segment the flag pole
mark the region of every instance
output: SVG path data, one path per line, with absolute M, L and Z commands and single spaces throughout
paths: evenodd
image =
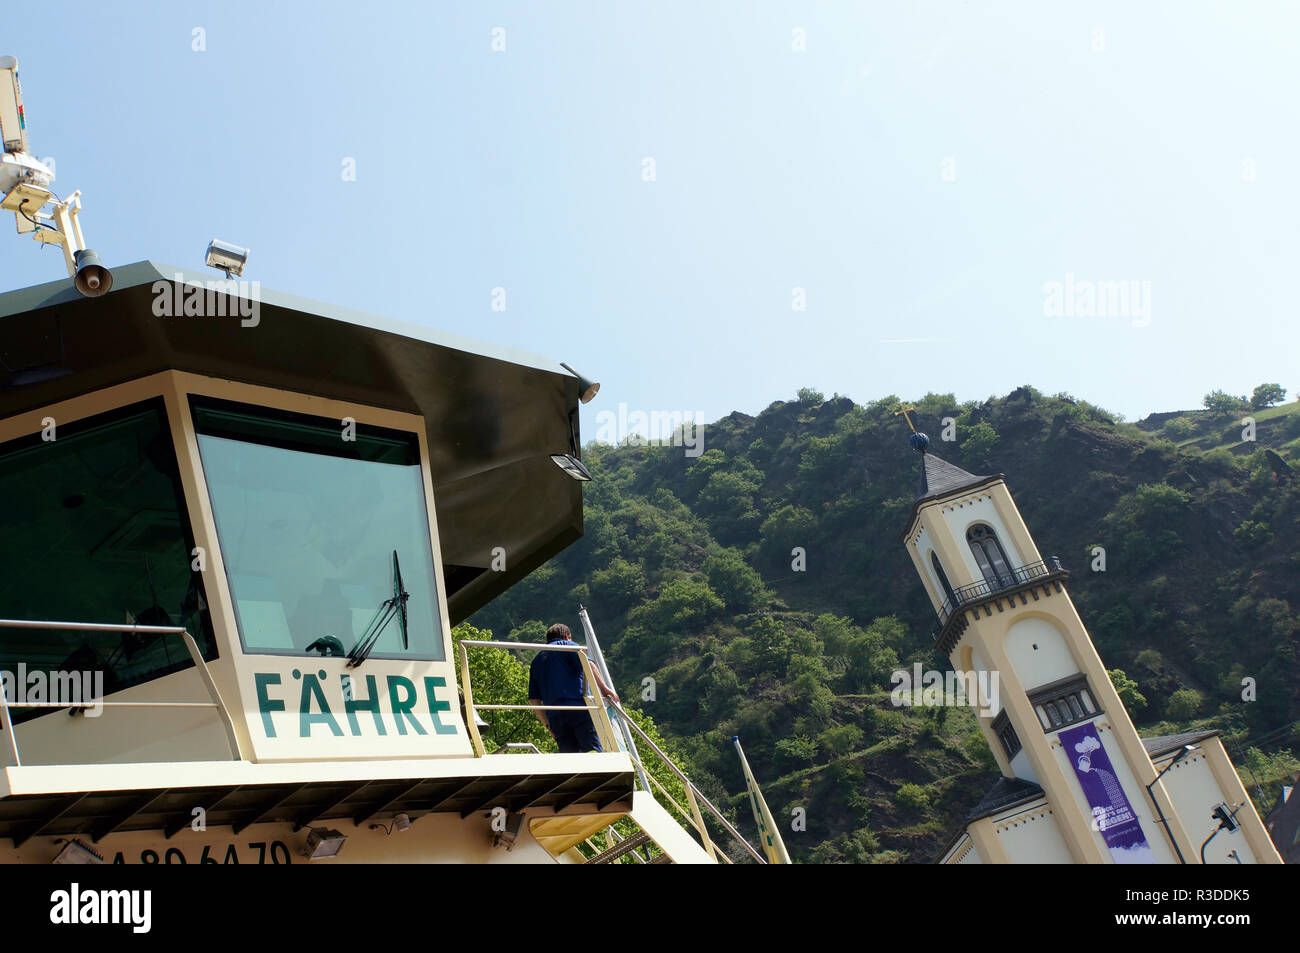
M 791 860 L 774 819 L 753 775 L 740 743 L 738 736 L 733 736 L 733 742 L 740 759 L 752 807 L 760 836 L 760 844 L 771 864 L 790 864 Z
M 605 706 L 612 723 L 618 726 L 622 742 L 632 758 L 634 768 L 643 790 L 653 793 L 641 762 L 633 736 L 623 721 L 616 706 L 604 699 Z M 580 605 L 579 614 L 587 643 L 589 657 L 595 666 L 597 671 L 609 686 L 613 686 L 613 681 L 594 629 L 585 606 Z

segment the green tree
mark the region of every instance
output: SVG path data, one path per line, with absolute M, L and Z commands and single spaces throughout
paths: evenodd
M 859 746 L 863 738 L 863 731 L 850 723 L 829 728 L 819 736 L 819 742 L 832 756 L 839 757 L 849 754 Z
M 1136 664 L 1141 666 L 1151 673 L 1158 675 L 1164 672 L 1164 661 L 1163 657 L 1159 651 L 1155 649 L 1145 649 L 1138 653 L 1135 659 Z
M 982 421 L 966 428 L 964 437 L 960 445 L 964 460 L 974 465 L 987 462 L 993 449 L 999 438 L 995 429 L 987 421 Z
M 727 457 L 722 451 L 716 448 L 710 448 L 690 463 L 686 478 L 686 484 L 692 496 L 697 495 L 703 488 L 714 474 L 725 470 L 727 466 Z
M 940 418 L 949 414 L 959 406 L 955 396 L 951 393 L 937 394 L 929 391 L 915 405 L 915 416 L 922 416 Z
M 759 575 L 735 549 L 723 549 L 709 556 L 702 567 L 711 588 L 721 597 L 728 608 L 734 612 L 747 613 L 762 607 L 769 595 Z
M 663 633 L 677 635 L 704 624 L 724 608 L 723 603 L 705 581 L 692 578 L 680 578 L 672 581 L 663 586 L 659 595 L 652 603 L 638 610 L 639 619 L 654 625 Z
M 823 393 L 813 388 L 801 388 L 797 393 L 797 398 L 800 405 L 805 407 L 809 407 L 819 405 L 823 403 L 825 399 Z
M 1122 702 L 1131 714 L 1144 710 L 1148 703 L 1146 697 L 1140 692 L 1137 681 L 1132 679 L 1120 668 L 1107 671 L 1113 685 Z
M 760 672 L 769 672 L 781 678 L 785 677 L 792 650 L 791 641 L 782 624 L 770 616 L 766 615 L 756 621 L 751 631 L 751 635 Z
M 1248 402 L 1245 397 L 1238 397 L 1217 389 L 1205 395 L 1203 402 L 1204 407 L 1212 413 L 1221 416 L 1231 415 L 1240 411 Z
M 926 811 L 930 803 L 929 797 L 924 787 L 911 782 L 902 784 L 894 795 L 894 803 L 906 811 L 918 813 Z
M 806 672 L 797 677 L 790 686 L 795 704 L 815 723 L 824 725 L 830 718 L 834 697 L 830 689 L 811 673 Z
M 966 735 L 962 743 L 962 748 L 972 762 L 984 769 L 991 770 L 996 767 L 997 763 L 984 735 L 979 729 L 974 729 Z
M 812 485 L 833 486 L 839 473 L 852 462 L 853 448 L 853 439 L 837 434 L 824 437 L 811 437 L 799 463 L 799 472 L 802 480 Z
M 1167 705 L 1165 714 L 1168 719 L 1175 721 L 1186 721 L 1194 718 L 1203 706 L 1204 700 L 1200 692 L 1190 688 L 1183 688 L 1175 691 L 1171 696 Z
M 805 735 L 797 735 L 792 737 L 779 739 L 775 745 L 776 752 L 793 762 L 801 765 L 812 762 L 816 758 L 819 748 L 818 742 Z
M 1257 410 L 1270 407 L 1285 400 L 1286 390 L 1276 383 L 1266 383 L 1257 386 L 1252 393 L 1250 400 L 1251 408 Z
M 786 504 L 761 524 L 759 550 L 765 563 L 773 568 L 780 567 L 789 569 L 792 558 L 791 553 L 794 547 L 802 547 L 806 550 L 811 544 L 817 529 L 817 520 L 807 509 Z
M 733 471 L 719 471 L 712 474 L 697 497 L 697 511 L 708 520 L 710 527 L 718 537 L 734 538 L 759 523 L 760 516 L 755 506 L 755 499 L 759 490 L 758 484 Z
M 1235 529 L 1233 535 L 1248 548 L 1255 548 L 1270 541 L 1274 535 L 1267 524 L 1247 520 Z
M 596 570 L 590 577 L 590 588 L 593 602 L 599 605 L 602 610 L 613 613 L 623 611 L 639 602 L 643 596 L 646 585 L 645 573 L 640 566 L 620 557 L 615 559 L 605 568 Z
M 1186 493 L 1166 483 L 1141 485 L 1133 492 L 1121 498 L 1107 518 L 1121 532 L 1136 529 L 1159 531 L 1181 523 L 1189 501 Z
M 855 831 L 847 832 L 825 841 L 810 851 L 809 860 L 814 863 L 825 864 L 868 864 L 880 862 L 881 856 L 879 839 L 869 828 L 863 827 Z M 897 852 L 885 852 L 890 854 L 897 857 Z
M 866 630 L 854 625 L 850 618 L 823 614 L 814 619 L 813 632 L 824 643 L 826 655 L 843 661 L 844 689 L 853 692 L 860 692 L 887 681 L 889 674 L 899 667 L 899 657 L 895 646 L 902 644 L 906 637 L 906 628 L 895 617 L 885 617 L 874 620 Z

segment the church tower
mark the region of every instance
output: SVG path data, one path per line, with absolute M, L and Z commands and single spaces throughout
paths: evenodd
M 922 457 L 917 495 L 903 540 L 941 622 L 937 643 L 964 684 L 981 686 L 980 724 L 1003 777 L 975 811 L 952 862 L 1196 863 L 1202 838 L 1212 829 L 1210 814 L 1218 802 L 1227 802 L 1246 837 L 1235 836 L 1238 862 L 1276 862 L 1277 856 L 1215 732 L 1144 742 L 1122 704 L 1066 589 L 1069 573 L 1056 557 L 1041 556 L 1001 475 L 974 476 L 930 453 L 928 437 L 914 432 L 910 444 Z M 1205 803 L 1205 819 L 1180 812 L 1176 801 Z M 1168 771 L 1159 770 L 1153 760 L 1170 762 Z M 1182 794 L 1171 794 L 1175 776 Z

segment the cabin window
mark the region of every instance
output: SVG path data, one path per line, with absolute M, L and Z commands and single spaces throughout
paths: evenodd
M 14 619 L 183 626 L 194 636 L 206 660 L 217 656 L 201 574 L 192 567 L 194 545 L 163 402 L 155 399 L 75 422 L 57 423 L 55 429 L 0 445 L 0 496 L 5 510 L 0 525 L 0 616 Z M 17 682 L 21 670 L 30 681 L 34 672 L 87 675 L 92 687 L 99 672 L 106 695 L 193 665 L 181 637 L 70 630 L 0 629 L 0 667 Z M 14 719 L 20 721 L 59 711 L 58 709 L 15 709 Z
M 1010 563 L 994 531 L 985 524 L 977 524 L 969 529 L 967 536 L 968 543 L 984 578 L 989 585 L 996 588 L 1008 586 L 1013 582 L 1013 575 Z
M 254 654 L 342 656 L 353 650 L 390 614 L 369 654 L 370 658 L 437 660 L 445 658 L 418 440 L 414 434 L 193 396 L 191 403 L 203 466 L 244 650 Z M 401 591 L 407 592 L 405 617 L 383 607 Z

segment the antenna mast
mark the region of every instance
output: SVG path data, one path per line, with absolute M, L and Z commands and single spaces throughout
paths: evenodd
M 74 192 L 65 200 L 60 199 L 49 189 L 55 173 L 29 153 L 26 119 L 17 69 L 17 59 L 11 56 L 0 56 L 0 138 L 4 151 L 0 158 L 0 208 L 14 212 L 19 234 L 32 234 L 35 241 L 62 246 L 68 272 L 79 292 L 86 296 L 98 296 L 107 293 L 112 285 L 112 273 L 103 266 L 96 252 L 86 247 L 78 218 L 81 207 L 79 190 Z

